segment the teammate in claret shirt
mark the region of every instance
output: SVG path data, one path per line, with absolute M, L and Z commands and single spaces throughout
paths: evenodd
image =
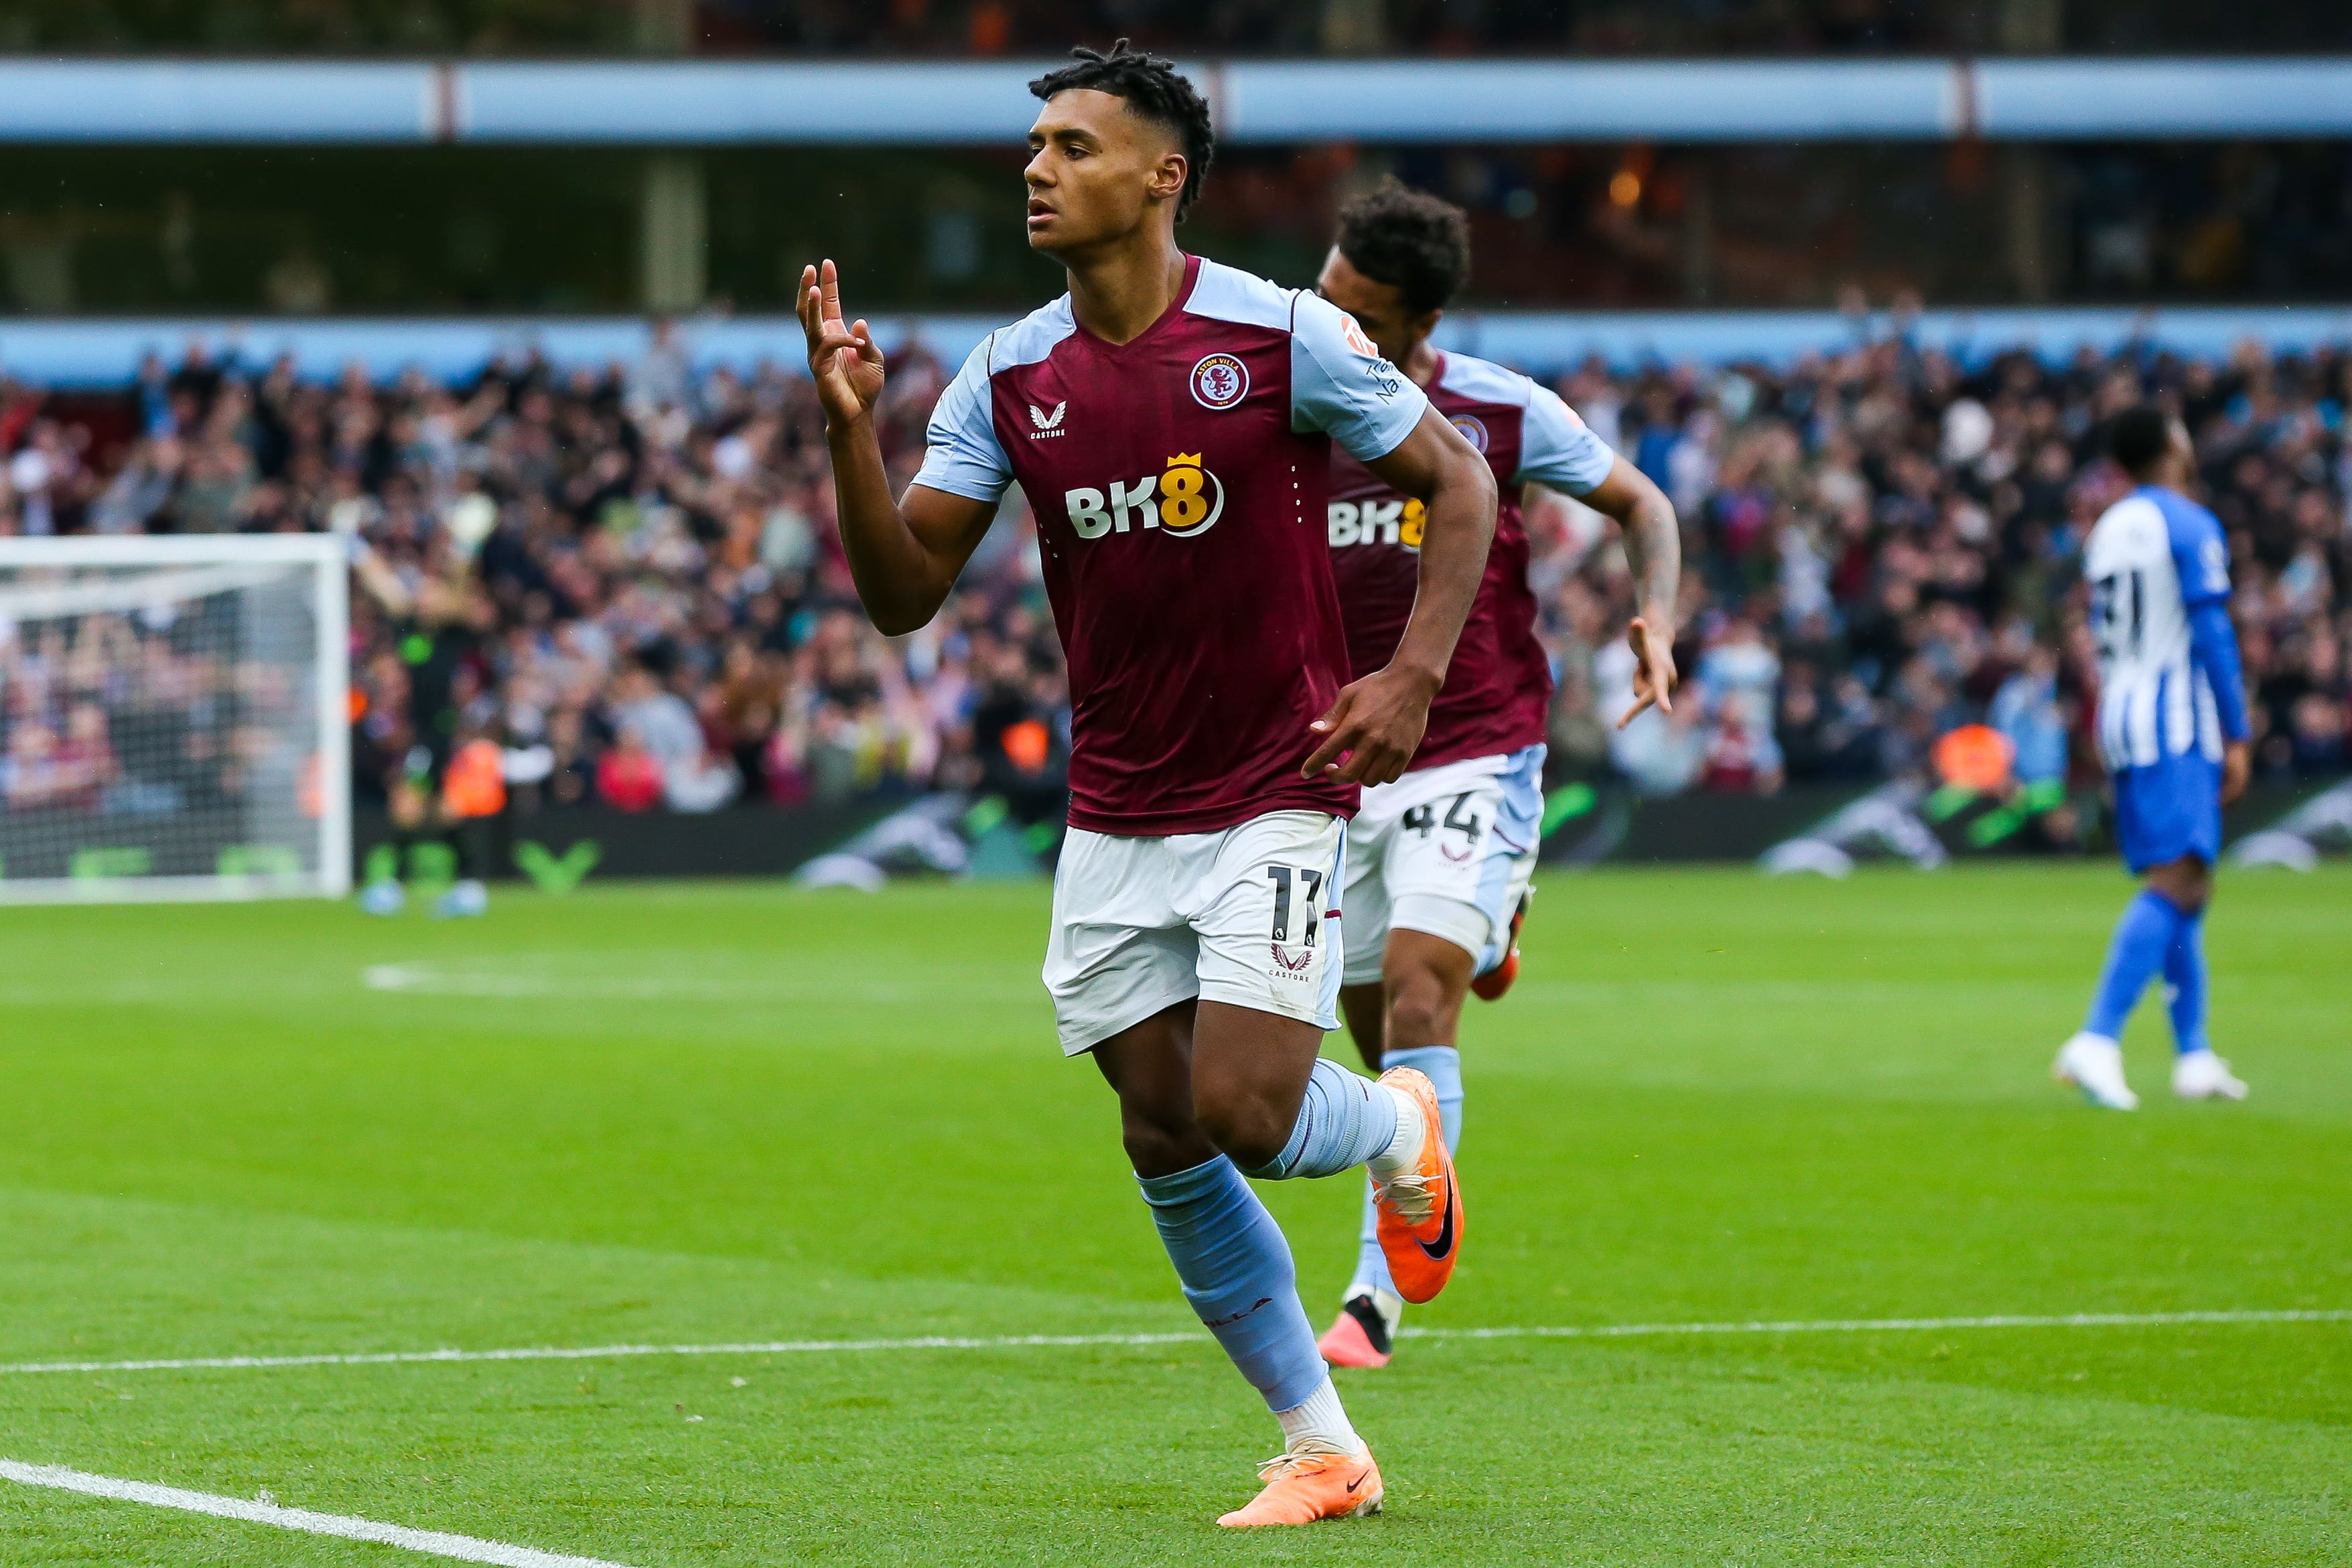
M 1480 581 L 1497 506 L 1493 477 L 1474 447 L 1328 302 L 1182 253 L 1174 234 L 1213 152 L 1207 106 L 1172 66 L 1122 44 L 1040 78 L 1026 176 L 1030 245 L 1066 266 L 1070 292 L 982 343 L 939 400 L 921 470 L 894 504 L 871 421 L 885 364 L 863 321 L 844 322 L 832 263 L 806 273 L 800 306 L 827 425 L 843 540 L 860 596 L 879 628 L 900 634 L 931 619 L 1014 482 L 1030 502 L 1071 686 L 1070 831 L 1058 863 L 1045 975 L 1066 1054 L 1089 1054 L 1118 1096 L 1125 1148 L 1188 1301 L 1277 1417 L 1286 1440 L 1256 1499 L 1219 1522 L 1247 1527 L 1371 1513 L 1383 1497 L 1378 1469 L 1344 1413 L 1298 1297 L 1288 1243 L 1247 1182 L 1370 1170 L 1391 1273 L 1412 1300 L 1433 1296 L 1450 1276 L 1465 1229 L 1434 1087 L 1410 1069 L 1368 1080 L 1317 1055 L 1336 1019 L 1346 826 L 1361 787 L 1395 779 L 1413 755 Z M 1325 537 L 1330 454 L 1336 444 L 1425 507 L 1417 596 L 1390 659 L 1353 680 Z
M 2211 1049 L 2206 1029 L 2207 973 L 2200 933 L 2221 837 L 2221 807 L 2243 789 L 2250 771 L 2249 728 L 2239 652 L 2229 613 L 2228 542 L 2216 517 L 2184 494 L 2196 472 L 2193 446 L 2179 420 L 2144 404 L 2118 413 L 2110 431 L 2111 455 L 2138 487 L 2102 514 L 2085 542 L 2083 565 L 2100 670 L 2097 728 L 2100 749 L 2113 782 L 2117 838 L 2128 868 L 2147 883 L 2118 921 L 2084 1027 L 2060 1050 L 2053 1075 L 2074 1085 L 2095 1106 L 2129 1111 L 2138 1104 L 2124 1073 L 2119 1037 L 2145 987 L 2159 971 L 2167 981 L 2175 1043 L 2174 1091 L 2185 1099 L 2244 1099 L 2248 1087 Z
M 1670 707 L 1680 542 L 1674 509 L 1656 486 L 1595 436 L 1558 396 L 1524 376 L 1482 360 L 1435 350 L 1430 335 L 1469 270 L 1467 221 L 1459 208 L 1391 182 L 1348 206 L 1318 283 L 1485 457 L 1503 498 L 1480 591 L 1418 750 L 1403 778 L 1367 789 L 1348 839 L 1342 1009 L 1363 1059 L 1375 1071 L 1415 1068 L 1433 1083 L 1449 1148 L 1460 1136 L 1464 1076 L 1455 1035 L 1466 991 L 1497 999 L 1515 978 L 1543 804 L 1541 784 L 1552 677 L 1538 639 L 1519 493 L 1537 485 L 1579 498 L 1619 522 L 1640 601 L 1629 633 L 1637 659 L 1633 716 L 1654 703 Z M 1327 531 L 1354 673 L 1366 674 L 1388 662 L 1413 609 L 1427 519 L 1423 504 L 1343 451 L 1334 451 Z M 1409 1291 L 1401 1286 L 1378 1239 L 1378 1204 L 1368 1195 L 1358 1267 L 1319 1348 L 1335 1365 L 1385 1365 Z

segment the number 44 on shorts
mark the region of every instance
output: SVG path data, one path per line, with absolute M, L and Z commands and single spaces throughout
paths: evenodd
M 1434 803 L 1426 803 L 1408 810 L 1400 820 L 1403 829 L 1420 833 L 1425 840 L 1438 827 L 1462 833 L 1467 841 L 1475 841 L 1484 828 L 1475 812 L 1466 809 L 1473 794 L 1465 792 L 1454 797 L 1442 824 L 1436 818 Z

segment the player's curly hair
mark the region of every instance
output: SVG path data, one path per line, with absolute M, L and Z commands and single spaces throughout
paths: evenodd
M 1470 268 L 1470 237 L 1466 216 L 1461 209 L 1433 195 L 1410 189 L 1392 176 L 1341 209 L 1337 249 L 1365 277 L 1397 287 L 1408 310 L 1417 317 L 1443 308 L 1465 284 Z
M 1082 47 L 1072 49 L 1074 62 L 1029 82 L 1030 91 L 1042 101 L 1067 89 L 1095 89 L 1126 99 L 1130 110 L 1176 133 L 1187 162 L 1187 178 L 1176 205 L 1179 222 L 1197 197 L 1214 156 L 1214 138 L 1209 105 L 1171 60 L 1132 48 L 1123 37 L 1107 53 Z

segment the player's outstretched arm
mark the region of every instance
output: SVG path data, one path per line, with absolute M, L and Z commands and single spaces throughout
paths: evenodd
M 1416 598 L 1395 654 L 1387 666 L 1342 688 L 1331 709 L 1312 727 L 1321 740 L 1301 768 L 1303 777 L 1330 776 L 1371 786 L 1401 777 L 1421 742 L 1431 702 L 1443 685 L 1453 653 L 1483 578 L 1496 524 L 1497 494 L 1490 466 L 1447 419 L 1427 408 L 1402 444 L 1368 466 L 1402 494 L 1423 499 L 1425 514 Z
M 1581 497 L 1584 503 L 1617 521 L 1636 590 L 1636 615 L 1629 626 L 1628 641 L 1637 659 L 1634 674 L 1634 704 L 1617 720 L 1620 728 L 1653 705 L 1671 714 L 1672 695 L 1679 679 L 1673 654 L 1680 581 L 1679 523 L 1671 502 L 1653 480 L 1619 456 L 1601 484 Z
M 841 536 L 856 588 L 875 625 L 887 635 L 915 631 L 934 616 L 995 515 L 996 504 L 911 485 L 902 503 L 894 502 L 871 414 L 883 389 L 885 361 L 865 320 L 843 321 L 835 266 L 829 260 L 803 270 L 797 309 L 807 339 L 810 368 L 825 417 Z

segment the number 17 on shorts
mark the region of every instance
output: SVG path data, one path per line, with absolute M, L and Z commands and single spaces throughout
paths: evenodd
M 1347 823 L 1318 813 L 1279 812 L 1234 829 L 1223 860 L 1238 873 L 1201 921 L 1202 993 L 1335 1029 L 1339 980 L 1343 960 L 1340 907 Z M 1259 999 L 1244 1000 L 1236 991 L 1256 989 Z M 1238 971 L 1245 967 L 1256 972 L 1244 980 Z
M 1305 974 L 1313 961 L 1327 912 L 1323 907 L 1328 874 L 1326 869 L 1268 863 L 1263 871 L 1274 888 L 1270 939 L 1276 974 Z
M 1267 813 L 1226 830 L 1160 838 L 1129 838 L 1071 830 L 1056 870 L 1054 923 L 1043 977 L 1055 1002 L 1064 1051 L 1074 1054 L 1171 1004 L 1194 997 L 1334 1028 L 1343 950 L 1339 910 L 1348 825 L 1326 813 L 1295 810 Z

